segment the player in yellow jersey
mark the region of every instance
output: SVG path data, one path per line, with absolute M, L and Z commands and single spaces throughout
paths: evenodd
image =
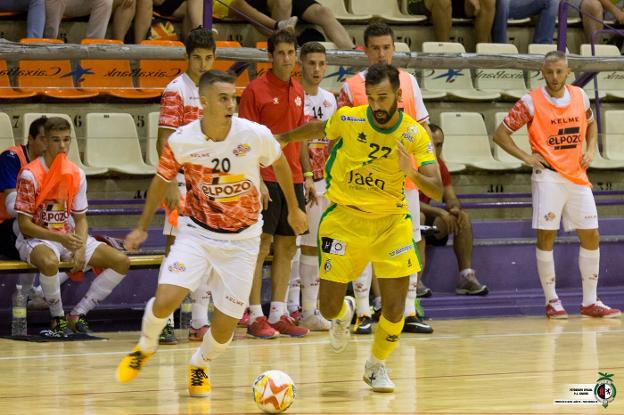
M 394 384 L 388 377 L 384 362 L 396 346 L 403 327 L 403 312 L 410 274 L 420 271 L 420 264 L 412 237 L 412 219 L 408 212 L 404 191 L 404 182 L 406 175 L 423 191 L 439 200 L 443 190 L 434 150 L 424 129 L 408 115 L 396 110 L 401 94 L 398 69 L 388 64 L 375 64 L 369 68 L 366 77 L 366 90 L 368 105 L 351 108 L 343 107 L 325 122 L 312 122 L 280 136 L 280 141 L 302 140 L 323 134 L 335 142 L 324 171 L 327 184 L 326 197 L 332 202 L 323 215 L 318 232 L 320 275 L 320 310 L 323 316 L 333 322 L 330 331 L 330 343 L 337 352 L 343 351 L 347 346 L 354 309 L 354 298 L 345 296 L 347 284 L 357 278 L 370 261 L 378 277 L 384 306 L 374 338 L 371 355 L 365 365 L 364 380 L 375 392 L 393 392 Z M 420 167 L 416 170 L 412 166 L 412 156 Z

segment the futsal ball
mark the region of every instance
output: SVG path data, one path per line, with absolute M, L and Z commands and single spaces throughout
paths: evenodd
M 286 411 L 292 404 L 295 398 L 296 391 L 296 387 L 292 379 L 284 372 L 277 370 L 269 370 L 259 375 L 254 381 L 252 387 L 253 399 L 261 410 L 267 413 L 280 413 Z

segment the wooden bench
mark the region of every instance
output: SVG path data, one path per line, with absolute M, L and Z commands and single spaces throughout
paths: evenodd
M 130 269 L 138 269 L 155 268 L 159 267 L 164 257 L 162 254 L 153 254 L 149 255 L 130 255 Z M 27 271 L 31 271 L 36 272 L 36 268 L 23 261 L 13 260 L 0 260 L 0 274 L 13 273 L 17 273 Z M 59 270 L 68 270 L 72 268 L 73 264 L 69 262 L 61 262 L 59 266 Z

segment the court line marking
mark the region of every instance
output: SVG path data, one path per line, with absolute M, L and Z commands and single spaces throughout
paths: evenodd
M 608 334 L 624 333 L 624 329 L 610 329 L 606 328 L 602 330 L 588 331 L 567 331 L 559 333 L 539 332 L 517 333 L 486 334 L 470 335 L 465 336 L 457 335 L 431 336 L 427 335 L 422 337 L 403 337 L 402 341 L 426 341 L 428 342 L 440 340 L 470 339 L 477 338 L 516 337 L 551 336 L 576 335 L 592 333 L 601 334 L 610 333 Z M 117 351 L 115 352 L 96 352 L 64 354 L 44 354 L 17 356 L 8 356 L 0 357 L 0 361 L 21 360 L 30 360 L 73 357 L 84 357 L 114 355 L 125 355 L 129 351 Z M 329 343 L 328 339 L 321 340 L 307 340 L 284 343 L 279 343 L 280 347 L 285 346 L 320 345 Z M 234 344 L 227 347 L 232 349 L 243 348 L 263 348 L 272 345 L 266 342 L 262 342 L 257 344 Z M 195 351 L 198 347 L 187 347 L 173 349 L 159 348 L 158 353 L 174 353 Z M 372 342 L 372 337 L 368 339 L 351 339 L 350 342 L 359 343 L 368 343 Z

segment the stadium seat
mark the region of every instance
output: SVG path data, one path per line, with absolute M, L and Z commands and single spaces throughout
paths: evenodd
M 490 92 L 497 92 L 504 98 L 516 101 L 528 92 L 526 86 L 524 78 L 524 71 L 516 69 L 500 69 L 480 69 L 476 71 L 475 78 L 475 85 L 477 89 Z M 476 53 L 488 55 L 513 54 L 518 54 L 518 50 L 516 46 L 512 44 L 486 43 L 478 43 L 476 46 Z
M 611 169 L 624 168 L 624 160 L 607 159 L 603 157 L 599 149 L 598 142 L 596 142 L 595 155 L 593 160 L 590 165 L 590 169 L 610 170 Z M 586 148 L 586 140 L 583 147 Z
M 379 17 L 385 21 L 394 24 L 412 24 L 422 22 L 427 20 L 427 17 L 423 15 L 415 15 L 403 14 L 400 9 L 396 0 L 385 1 L 373 0 L 349 0 L 350 10 L 353 14 L 360 15 L 372 15 L 375 17 Z
M 425 70 L 424 72 L 422 85 L 423 89 L 431 91 L 444 92 L 450 97 L 463 100 L 476 101 L 491 101 L 500 98 L 500 94 L 495 92 L 488 92 L 475 89 L 472 82 L 470 70 L 465 69 L 457 70 L 451 69 L 445 69 Z M 424 53 L 465 53 L 464 47 L 461 43 L 447 42 L 423 42 L 422 47 Z
M 529 154 L 533 153 L 529 143 L 527 127 L 526 125 L 512 134 L 512 138 L 516 145 Z M 519 162 L 519 160 L 505 151 L 499 145 L 494 145 L 493 150 L 494 158 L 502 162 Z M 499 126 L 507 115 L 507 112 L 497 112 L 495 115 L 495 129 Z
M 148 113 L 147 135 L 146 160 L 147 164 L 153 166 L 157 166 L 159 159 L 157 149 L 158 127 L 160 113 L 157 111 Z
M 624 99 L 624 71 L 603 71 L 597 73 L 596 78 L 598 82 L 598 87 L 600 94 L 600 99 L 604 98 L 603 94 L 606 94 L 606 98 L 610 98 L 618 100 Z M 595 45 L 595 56 L 609 56 L 620 57 L 620 51 L 618 47 L 614 45 L 605 45 Z M 592 79 L 584 88 L 591 100 L 595 98 L 595 92 L 594 83 Z M 581 56 L 592 56 L 591 44 L 581 44 L 580 51 Z
M 419 82 L 419 86 L 421 87 L 421 93 L 424 100 L 435 100 L 444 98 L 446 95 L 446 93 L 441 91 L 431 91 L 423 89 Z M 411 49 L 406 43 L 402 42 L 395 42 L 395 52 L 404 52 L 411 53 Z M 417 71 L 413 68 L 400 68 L 405 71 L 410 73 L 418 78 Z
M 343 23 L 366 23 L 374 16 L 367 14 L 352 14 L 347 10 L 345 5 L 344 0 L 317 0 L 320 4 L 330 9 L 333 13 L 337 20 Z
M 70 123 L 72 140 L 67 155 L 69 160 L 77 164 L 80 168 L 84 170 L 87 176 L 102 174 L 106 173 L 108 168 L 88 166 L 84 164 L 80 158 L 79 151 L 79 145 L 72 120 L 67 114 L 61 113 L 24 113 L 22 120 L 23 144 L 27 143 L 28 134 L 28 130 L 31 123 L 42 116 L 51 117 L 60 117 L 65 119 Z
M 187 67 L 187 60 L 162 60 L 144 59 L 139 61 L 139 65 L 140 73 L 138 77 L 138 85 L 140 89 L 147 90 L 152 89 L 160 92 L 176 77 L 186 71 Z M 141 45 L 167 47 L 177 47 L 184 48 L 184 44 L 178 41 L 162 40 L 145 40 L 140 43 Z
M 7 64 L 5 60 L 0 60 L 0 99 L 19 99 L 30 98 L 36 96 L 38 92 L 32 91 L 23 91 L 12 87 L 10 79 L 8 73 L 9 73 Z
M 0 153 L 6 149 L 10 147 L 15 145 L 12 126 L 10 118 L 7 113 L 0 113 Z
M 494 159 L 490 147 L 490 142 L 482 115 L 475 112 L 442 112 L 440 115 L 440 126 L 444 132 L 445 140 L 442 158 L 446 161 L 454 163 L 466 164 L 467 166 L 486 170 L 503 170 L 516 169 L 522 166 L 520 162 L 504 162 Z
M 249 83 L 249 71 L 246 67 L 237 77 L 236 82 L 236 94 L 240 97 L 245 89 Z M 213 69 L 227 71 L 237 62 L 233 60 L 217 59 L 213 65 Z M 224 48 L 241 48 L 241 43 L 234 41 L 217 41 L 216 43 L 217 49 Z
M 154 174 L 155 170 L 153 166 L 146 165 L 143 159 L 140 144 L 134 120 L 130 114 L 126 113 L 87 113 L 86 121 L 85 162 L 90 165 L 105 168 L 122 173 L 144 175 Z
M 89 74 L 80 67 L 73 68 L 69 59 L 61 59 L 59 60 L 20 60 L 19 65 L 20 74 L 17 78 L 18 87 L 30 92 L 38 92 L 47 97 L 65 100 L 86 99 L 95 97 L 100 94 L 96 91 L 87 91 L 74 87 L 85 74 Z M 56 39 L 25 38 L 20 40 L 21 44 L 46 43 L 64 43 L 60 40 Z
M 531 70 L 527 71 L 528 85 L 529 89 L 534 89 L 540 87 L 544 85 L 544 79 L 542 75 L 540 70 Z M 551 51 L 557 50 L 557 44 L 529 44 L 528 49 L 528 54 L 535 54 L 544 55 Z M 567 83 L 571 84 L 575 78 L 572 72 L 567 79 Z M 568 51 L 566 48 L 566 54 Z
M 86 71 L 90 71 L 80 81 L 80 85 L 84 90 L 97 92 L 118 98 L 132 100 L 137 99 L 141 100 L 159 98 L 162 91 L 154 90 L 142 90 L 134 87 L 133 78 L 133 72 L 129 60 L 119 59 L 86 59 L 80 61 L 80 66 Z M 123 41 L 108 39 L 82 39 L 81 44 L 93 45 L 102 44 L 123 45 Z
M 624 110 L 610 110 L 605 112 L 604 120 L 605 120 L 603 139 L 603 152 L 606 158 L 610 160 L 624 161 L 624 124 L 622 121 L 624 118 Z

